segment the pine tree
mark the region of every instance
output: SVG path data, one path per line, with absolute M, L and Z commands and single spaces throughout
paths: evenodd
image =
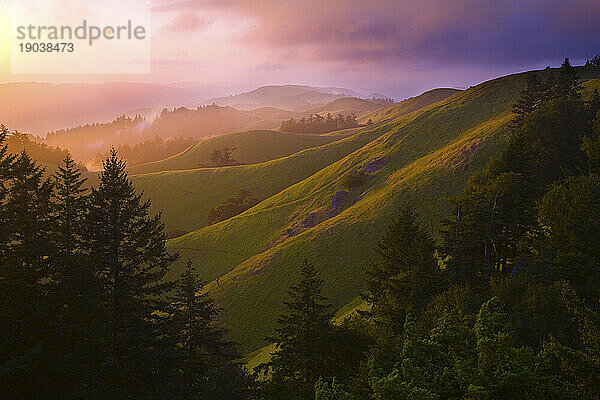
M 1 181 L 0 210 L 0 313 L 7 322 L 0 325 L 0 336 L 3 340 L 0 350 L 0 391 L 10 394 L 16 398 L 42 398 L 47 382 L 47 375 L 51 372 L 45 369 L 45 363 L 47 346 L 46 335 L 55 325 L 52 306 L 48 301 L 47 294 L 50 275 L 48 261 L 50 246 L 49 238 L 51 210 L 52 206 L 50 200 L 52 185 L 50 181 L 44 178 L 44 169 L 34 163 L 25 152 L 15 156 L 7 156 L 5 147 L 0 144 Z M 1 140 L 6 136 L 3 132 Z
M 577 72 L 570 62 L 568 58 L 565 58 L 560 68 L 559 76 L 556 82 L 555 96 L 561 99 L 567 99 L 579 101 L 581 100 L 581 93 L 582 87 L 579 81 L 579 76 Z
M 73 396 L 95 397 L 87 389 L 102 361 L 95 350 L 98 344 L 103 342 L 103 338 L 99 337 L 94 327 L 95 316 L 101 313 L 98 307 L 98 292 L 99 281 L 93 271 L 86 245 L 83 240 L 85 219 L 87 212 L 87 191 L 84 187 L 85 181 L 72 158 L 68 155 L 54 175 L 52 232 L 51 239 L 53 244 L 49 262 L 51 267 L 51 279 L 49 285 L 49 297 L 56 307 L 56 327 L 54 335 L 49 335 L 48 341 L 52 340 L 53 359 L 57 366 L 54 370 L 57 379 L 62 386 L 63 393 Z
M 408 312 L 420 313 L 435 293 L 439 291 L 438 266 L 434 254 L 435 246 L 431 236 L 417 224 L 415 212 L 411 206 L 404 206 L 400 208 L 398 217 L 392 222 L 376 249 L 379 259 L 367 272 L 367 290 L 363 295 L 364 299 L 373 305 L 371 314 L 375 320 L 395 333 L 401 333 L 405 318 Z
M 314 387 L 319 377 L 327 377 L 332 375 L 328 363 L 334 329 L 331 320 L 332 314 L 329 310 L 330 306 L 328 299 L 322 294 L 322 281 L 318 276 L 314 265 L 306 259 L 301 267 L 299 283 L 290 287 L 288 293 L 290 299 L 283 303 L 287 312 L 279 317 L 275 337 L 268 340 L 277 344 L 277 350 L 273 353 L 271 361 L 258 367 L 263 372 L 270 370 L 273 378 L 267 388 L 268 398 L 289 399 L 314 399 Z
M 112 150 L 103 165 L 104 169 L 100 175 L 100 185 L 92 190 L 89 201 L 89 213 L 86 218 L 86 230 L 84 238 L 88 243 L 95 274 L 100 278 L 100 301 L 104 312 L 99 321 L 97 330 L 106 336 L 107 344 L 98 351 L 103 351 L 108 362 L 102 387 L 108 389 L 106 396 L 139 396 L 143 393 L 154 390 L 152 377 L 158 361 L 152 351 L 155 344 L 153 317 L 163 306 L 159 297 L 172 287 L 164 280 L 168 267 L 178 257 L 167 252 L 160 214 L 152 218 L 148 216 L 150 201 L 142 202 L 142 194 L 137 194 L 125 170 L 125 163 L 117 157 L 116 151 Z
M 239 355 L 234 344 L 226 339 L 227 331 L 217 320 L 219 312 L 212 298 L 206 293 L 202 293 L 203 283 L 198 278 L 192 263 L 189 259 L 187 266 L 176 284 L 174 294 L 171 298 L 171 315 L 169 319 L 169 338 L 174 341 L 175 364 L 176 376 L 173 392 L 181 399 L 242 399 L 248 396 L 249 382 L 244 371 L 239 362 Z
M 512 110 L 515 115 L 512 122 L 513 127 L 519 127 L 523 122 L 524 116 L 538 108 L 539 108 L 544 98 L 544 86 L 537 73 L 529 73 L 526 80 L 527 85 L 525 89 L 521 91 L 519 100 L 513 105 Z
M 11 154 L 9 154 L 6 142 L 9 131 L 2 125 L 0 125 L 0 204 L 4 204 L 4 201 L 8 193 L 9 188 L 8 184 L 11 177 L 11 172 L 15 157 Z M 7 218 L 8 216 L 6 213 L 0 212 L 0 260 L 6 256 L 6 247 L 8 244 L 9 232 L 9 222 Z

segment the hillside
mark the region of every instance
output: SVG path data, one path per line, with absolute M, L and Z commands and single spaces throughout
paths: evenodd
M 213 151 L 227 147 L 234 149 L 232 156 L 236 161 L 242 164 L 255 164 L 287 156 L 307 148 L 313 147 L 332 142 L 338 138 L 332 137 L 284 133 L 266 130 L 262 131 L 257 130 L 227 134 L 204 140 L 178 154 L 163 160 L 144 164 L 129 168 L 130 173 L 135 174 L 173 170 L 195 169 L 201 167 L 207 167 L 211 166 L 210 156 Z
M 512 117 L 510 109 L 524 83 L 525 74 L 518 74 L 483 83 L 408 114 L 398 115 L 421 100 L 412 99 L 394 106 L 384 115 L 377 118 L 384 121 L 371 128 L 373 133 L 378 130 L 384 134 L 303 180 L 268 198 L 243 214 L 170 241 L 169 247 L 182 253 L 182 259 L 192 258 L 203 267 L 200 271 L 204 279 L 213 279 L 207 289 L 223 309 L 223 319 L 233 330 L 234 339 L 241 343 L 245 352 L 255 350 L 263 345 L 263 337 L 271 333 L 288 286 L 295 280 L 299 264 L 305 257 L 315 262 L 326 281 L 325 291 L 338 309 L 350 302 L 361 289 L 363 268 L 368 262 L 375 244 L 399 206 L 404 200 L 413 200 L 425 224 L 436 234 L 442 219 L 447 217 L 451 207 L 443 199 L 458 194 L 471 173 L 482 168 L 491 156 L 498 153 L 505 143 L 507 125 Z M 363 186 L 350 192 L 343 191 L 341 182 L 344 177 L 360 169 L 368 173 L 369 178 Z M 432 90 L 427 96 L 434 97 L 439 94 Z
M 243 129 L 260 119 L 258 116 L 229 107 L 207 106 L 194 109 L 189 109 L 182 107 L 171 110 L 164 109 L 157 118 L 152 121 L 139 117 L 131 118 L 122 116 L 109 123 L 102 123 L 90 124 L 52 132 L 47 135 L 44 142 L 50 145 L 69 148 L 76 160 L 87 162 L 99 153 L 103 153 L 111 146 L 126 143 L 132 145 L 158 136 L 165 139 L 178 137 L 200 139 Z
M 360 116 L 359 121 L 364 123 L 370 119 L 374 122 L 389 120 L 400 115 L 412 112 L 429 104 L 431 104 L 444 99 L 460 91 L 459 89 L 445 88 L 438 88 L 426 92 L 418 96 L 407 99 L 386 108 L 380 108 L 375 111 Z
M 367 112 L 382 108 L 382 106 L 368 100 L 352 97 L 346 98 L 339 98 L 325 105 L 308 110 L 303 114 L 314 114 L 318 113 L 322 115 L 329 113 L 333 115 L 340 114 L 344 115 L 353 114 L 360 116 Z
M 238 189 L 243 188 L 250 189 L 260 200 L 265 199 L 306 178 L 335 161 L 358 149 L 382 133 L 376 130 L 356 134 L 346 138 L 334 137 L 337 141 L 300 151 L 289 156 L 257 164 L 215 168 L 202 168 L 190 170 L 168 171 L 133 175 L 132 178 L 137 189 L 142 191 L 152 199 L 152 212 L 162 211 L 167 232 L 188 232 L 206 226 L 209 210 L 221 201 L 231 196 Z
M 69 154 L 69 151 L 55 147 L 49 146 L 43 143 L 39 143 L 34 140 L 28 135 L 15 131 L 8 134 L 6 142 L 8 152 L 16 154 L 26 151 L 29 157 L 46 168 L 46 172 L 50 174 L 55 172 L 58 167 Z
M 356 150 L 388 131 L 389 127 L 383 123 L 370 126 L 334 132 L 321 136 L 280 134 L 270 133 L 268 137 L 280 140 L 285 139 L 287 147 L 292 142 L 314 146 L 322 140 L 326 144 L 306 149 L 285 157 L 257 164 L 222 168 L 200 168 L 192 170 L 170 171 L 165 169 L 161 172 L 156 171 L 161 169 L 182 166 L 187 169 L 197 167 L 195 151 L 186 154 L 190 149 L 171 160 L 165 160 L 140 167 L 131 168 L 130 172 L 136 174 L 133 178 L 137 188 L 144 191 L 152 200 L 152 208 L 155 213 L 162 210 L 167 232 L 188 232 L 205 226 L 209 210 L 219 202 L 231 196 L 235 190 L 243 187 L 251 189 L 260 200 L 265 199 L 306 178 Z M 237 138 L 243 137 L 251 142 L 265 137 L 265 133 L 255 133 L 250 136 L 239 136 L 245 133 L 233 134 L 199 143 L 197 150 L 202 149 L 207 145 L 217 143 L 227 144 L 229 140 L 234 141 L 240 152 L 232 155 L 237 159 L 244 147 Z M 263 141 L 258 149 L 252 149 L 251 153 L 265 158 L 274 156 L 259 149 L 271 147 Z M 272 149 L 280 150 L 285 146 L 277 146 Z

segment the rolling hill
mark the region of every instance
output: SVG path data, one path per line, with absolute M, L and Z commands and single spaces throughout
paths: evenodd
M 233 338 L 241 343 L 245 352 L 256 350 L 264 344 L 262 338 L 271 333 L 287 289 L 296 279 L 298 268 L 305 257 L 314 262 L 325 279 L 325 291 L 337 308 L 343 307 L 356 298 L 363 285 L 363 269 L 373 254 L 373 247 L 395 214 L 398 206 L 406 200 L 414 201 L 423 223 L 435 234 L 451 209 L 445 198 L 458 194 L 472 172 L 483 168 L 489 158 L 500 151 L 506 142 L 507 125 L 512 118 L 511 107 L 524 83 L 526 74 L 518 74 L 486 82 L 406 114 L 419 100 L 413 99 L 390 107 L 390 111 L 376 117 L 380 122 L 369 128 L 363 128 L 359 135 L 373 135 L 374 139 L 300 181 L 273 195 L 240 215 L 169 241 L 169 248 L 196 262 L 203 277 L 212 281 L 206 288 L 223 308 L 223 319 L 232 329 Z M 348 192 L 342 188 L 342 178 L 359 170 L 365 171 L 369 178 L 362 187 Z M 438 93 L 427 92 L 430 97 Z
M 382 106 L 368 100 L 352 97 L 348 97 L 346 98 L 339 98 L 325 105 L 313 109 L 307 110 L 304 114 L 317 114 L 325 115 L 328 113 L 335 115 L 340 114 L 345 115 L 354 114 L 358 116 L 371 111 L 382 108 Z
M 335 141 L 340 138 L 329 136 L 306 135 L 265 130 L 256 130 L 222 135 L 201 141 L 178 154 L 163 160 L 140 165 L 129 168 L 130 173 L 135 174 L 173 170 L 195 169 L 201 167 L 207 167 L 211 165 L 210 155 L 214 150 L 226 148 L 235 148 L 232 157 L 241 164 L 255 164 L 287 156 L 307 148 L 314 147 Z
M 386 132 L 390 128 L 384 123 L 370 126 L 345 130 L 318 136 L 258 132 L 233 134 L 199 143 L 196 150 L 189 149 L 173 158 L 130 169 L 137 188 L 144 191 L 152 200 L 152 211 L 162 211 L 167 231 L 171 235 L 175 232 L 188 232 L 205 226 L 209 210 L 221 201 L 229 197 L 239 188 L 250 188 L 260 200 L 265 199 L 306 178 L 358 149 Z M 276 154 L 260 147 L 258 149 L 249 147 L 263 137 L 275 138 L 288 143 L 271 149 L 280 152 L 291 143 L 314 146 L 287 156 L 256 164 L 219 168 L 197 168 L 201 150 L 216 143 L 227 144 L 229 140 L 242 150 L 255 159 L 268 158 Z M 249 140 L 242 147 L 240 139 Z M 190 170 L 171 170 L 167 168 L 181 168 Z M 317 145 L 321 141 L 328 144 Z M 271 147 L 265 143 L 260 146 Z M 404 111 L 398 110 L 398 116 Z M 234 157 L 238 157 L 234 151 Z
M 221 201 L 231 196 L 237 189 L 243 188 L 250 189 L 260 200 L 265 199 L 304 179 L 337 160 L 358 149 L 383 132 L 375 130 L 356 134 L 349 137 L 337 137 L 336 141 L 300 151 L 289 156 L 257 164 L 215 168 L 204 168 L 176 171 L 166 171 L 131 175 L 137 189 L 142 191 L 152 199 L 152 212 L 162 211 L 167 232 L 188 232 L 206 226 L 209 210 Z

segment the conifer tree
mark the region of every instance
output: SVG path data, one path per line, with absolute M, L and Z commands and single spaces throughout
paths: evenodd
M 299 283 L 290 287 L 288 291 L 289 300 L 283 303 L 287 312 L 279 317 L 275 337 L 268 340 L 277 344 L 277 349 L 274 353 L 270 362 L 259 366 L 259 370 L 272 372 L 272 380 L 266 389 L 268 398 L 287 399 L 314 399 L 314 387 L 319 377 L 327 377 L 332 375 L 328 363 L 333 335 L 333 325 L 331 321 L 332 314 L 329 310 L 330 306 L 328 299 L 322 294 L 322 281 L 318 276 L 314 265 L 306 259 L 301 267 Z
M 102 379 L 108 380 L 101 385 L 110 391 L 105 396 L 139 396 L 154 389 L 153 378 L 158 360 L 152 350 L 155 345 L 154 313 L 164 307 L 159 297 L 172 287 L 164 280 L 168 267 L 178 257 L 167 252 L 160 214 L 152 218 L 148 216 L 150 202 L 142 200 L 142 194 L 137 194 L 125 170 L 125 164 L 112 149 L 110 154 L 103 164 L 104 170 L 100 173 L 100 185 L 91 191 L 89 202 L 89 213 L 86 218 L 86 230 L 84 238 L 88 244 L 94 271 L 100 281 L 100 302 L 103 309 L 103 314 L 97 330 L 106 336 L 106 345 L 98 351 L 104 351 L 108 364 Z
M 379 259 L 367 272 L 367 290 L 362 296 L 373 305 L 371 313 L 375 320 L 395 333 L 401 333 L 405 318 L 408 312 L 420 313 L 435 293 L 439 291 L 438 266 L 434 254 L 435 247 L 432 238 L 416 223 L 416 216 L 412 206 L 407 205 L 400 208 L 398 217 L 392 222 L 376 249 Z
M 48 265 L 51 206 L 50 198 L 52 189 L 52 183 L 43 177 L 44 169 L 34 163 L 25 152 L 15 156 L 7 156 L 5 147 L 0 144 L 1 181 L 0 210 L 0 313 L 7 322 L 0 325 L 0 336 L 3 340 L 0 350 L 0 363 L 3 367 L 0 371 L 0 390 L 10 392 L 17 398 L 41 398 L 50 372 L 45 369 L 46 333 L 54 324 L 53 311 L 47 297 L 47 283 L 50 276 Z
M 11 176 L 12 165 L 15 157 L 11 154 L 9 154 L 6 142 L 8 134 L 8 130 L 2 125 L 0 125 L 0 204 L 3 204 L 8 192 L 8 182 Z M 9 230 L 9 224 L 7 219 L 8 215 L 6 213 L 0 212 L 0 259 L 6 256 L 6 245 L 8 244 Z
M 63 386 L 63 392 L 75 396 L 95 397 L 93 393 L 86 389 L 95 377 L 96 371 L 103 360 L 97 357 L 96 346 L 104 340 L 94 328 L 95 317 L 101 313 L 98 307 L 98 292 L 99 281 L 93 271 L 86 245 L 83 240 L 85 217 L 87 213 L 87 191 L 84 187 L 85 181 L 72 158 L 68 155 L 53 176 L 54 188 L 53 194 L 52 239 L 52 250 L 50 258 L 51 278 L 49 285 L 50 300 L 56 305 L 56 328 L 48 340 L 52 340 L 53 359 L 56 364 L 55 373 L 57 379 Z
M 527 85 L 525 89 L 521 91 L 519 100 L 513 105 L 512 110 L 515 115 L 512 122 L 513 127 L 519 127 L 523 122 L 524 116 L 538 108 L 539 108 L 544 98 L 544 86 L 537 73 L 531 73 L 527 75 L 526 82 Z
M 171 310 L 169 336 L 174 342 L 175 361 L 176 377 L 173 391 L 180 399 L 242 399 L 247 397 L 249 392 L 249 382 L 243 369 L 239 362 L 239 355 L 234 344 L 226 339 L 227 331 L 217 320 L 219 312 L 212 298 L 206 293 L 202 293 L 203 282 L 199 280 L 192 263 L 189 259 L 186 268 L 176 284 L 174 294 L 171 298 Z
M 562 99 L 567 99 L 581 101 L 581 93 L 582 87 L 579 81 L 579 76 L 576 70 L 571 64 L 569 59 L 565 58 L 560 68 L 555 90 L 555 96 Z

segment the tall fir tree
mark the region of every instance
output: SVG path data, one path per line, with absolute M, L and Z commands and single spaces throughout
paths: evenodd
M 544 98 L 544 94 L 545 86 L 537 73 L 531 73 L 527 75 L 526 82 L 526 88 L 521 91 L 519 100 L 513 105 L 512 110 L 515 116 L 511 122 L 512 126 L 516 128 L 522 125 L 524 118 L 524 116 L 538 108 L 539 108 Z
M 277 399 L 314 399 L 314 387 L 319 377 L 327 377 L 332 375 L 332 370 L 329 362 L 332 340 L 334 336 L 334 328 L 331 321 L 332 315 L 329 302 L 322 292 L 322 281 L 318 276 L 314 265 L 306 259 L 300 269 L 300 282 L 288 289 L 289 300 L 283 303 L 287 312 L 279 317 L 275 337 L 268 340 L 277 345 L 276 351 L 272 355 L 271 361 L 258 367 L 260 371 L 272 373 L 272 379 L 266 387 L 266 397 Z
M 179 255 L 167 252 L 161 214 L 152 218 L 148 216 L 150 201 L 142 201 L 142 194 L 137 194 L 125 170 L 126 166 L 113 149 L 103 164 L 99 186 L 91 191 L 84 238 L 88 244 L 94 271 L 100 280 L 99 299 L 104 312 L 99 318 L 98 330 L 106 336 L 106 345 L 98 351 L 104 352 L 108 362 L 101 378 L 106 381 L 101 386 L 107 390 L 102 396 L 115 396 L 123 398 L 145 396 L 154 391 L 154 378 L 159 360 L 156 352 L 151 351 L 156 347 L 155 314 L 165 306 L 160 297 L 173 286 L 164 279 L 169 266 Z
M 52 183 L 44 177 L 44 169 L 35 164 L 24 151 L 17 156 L 0 155 L 0 162 L 3 166 L 1 183 L 0 208 L 0 298 L 0 314 L 11 321 L 0 326 L 0 336 L 4 339 L 0 348 L 0 384 L 2 393 L 10 393 L 17 398 L 43 398 L 51 371 L 45 368 L 45 358 L 48 345 L 45 334 L 55 326 L 53 305 L 49 302 L 47 294 L 50 275 L 49 269 L 51 204 Z M 0 152 L 7 154 L 4 148 L 0 143 Z
M 53 335 L 49 335 L 49 340 L 53 341 L 53 361 L 56 365 L 56 379 L 62 387 L 62 393 L 77 397 L 94 397 L 98 395 L 88 390 L 102 361 L 95 350 L 103 340 L 95 329 L 94 322 L 101 311 L 98 307 L 99 281 L 94 273 L 89 257 L 89 253 L 83 239 L 87 206 L 87 190 L 84 186 L 86 181 L 69 154 L 53 175 L 54 188 L 53 195 L 52 235 L 51 233 L 52 248 L 50 259 L 51 277 L 49 285 L 49 295 L 52 302 L 56 304 L 56 315 L 57 327 Z
M 363 293 L 363 298 L 374 306 L 370 313 L 378 323 L 387 328 L 393 333 L 398 334 L 402 332 L 404 321 L 408 312 L 419 314 L 430 300 L 432 296 L 440 290 L 439 283 L 439 268 L 434 255 L 435 245 L 430 235 L 416 223 L 416 215 L 411 205 L 405 205 L 400 208 L 398 216 L 390 225 L 376 248 L 378 259 L 367 272 L 367 291 Z
M 172 358 L 175 379 L 171 380 L 172 390 L 178 399 L 240 399 L 248 398 L 251 388 L 250 382 L 240 362 L 239 355 L 234 343 L 226 339 L 228 331 L 217 320 L 219 312 L 213 299 L 206 293 L 202 293 L 203 283 L 198 277 L 192 263 L 189 259 L 186 268 L 177 282 L 171 299 L 171 308 L 169 320 L 169 337 L 174 343 Z
M 559 98 L 580 101 L 581 99 L 581 94 L 582 86 L 579 80 L 579 76 L 577 72 L 570 62 L 569 58 L 565 58 L 560 68 L 554 95 Z

